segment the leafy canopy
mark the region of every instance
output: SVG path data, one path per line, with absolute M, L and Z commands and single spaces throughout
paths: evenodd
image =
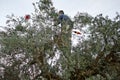
M 3 72 L 0 72 L 0 79 L 9 80 L 97 80 L 105 80 L 116 80 L 120 79 L 120 54 L 120 16 L 118 13 L 114 19 L 110 19 L 108 16 L 104 17 L 100 14 L 95 17 L 90 16 L 88 13 L 77 13 L 74 18 L 74 28 L 76 28 L 80 30 L 87 27 L 88 26 L 86 33 L 86 35 L 88 35 L 87 39 L 83 39 L 75 47 L 71 46 L 71 31 L 68 31 L 68 33 L 63 33 L 65 32 L 60 31 L 60 25 L 54 26 L 53 27 L 53 23 L 58 20 L 57 19 L 57 10 L 54 8 L 51 0 L 41 0 L 33 4 L 35 11 L 31 14 L 30 19 L 26 20 L 22 17 L 17 17 L 17 19 L 14 15 L 8 16 L 7 27 L 5 28 L 6 32 L 0 32 L 0 64 L 1 70 L 4 69 Z M 61 27 L 65 27 L 68 25 L 64 25 Z M 61 33 L 63 35 L 55 35 Z

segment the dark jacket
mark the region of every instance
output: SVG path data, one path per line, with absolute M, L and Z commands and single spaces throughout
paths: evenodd
M 58 20 L 58 24 L 62 23 L 61 24 L 64 22 L 65 23 L 69 23 L 67 22 L 71 21 L 69 17 L 67 15 L 63 14 L 61 14 L 60 16 L 59 14 Z

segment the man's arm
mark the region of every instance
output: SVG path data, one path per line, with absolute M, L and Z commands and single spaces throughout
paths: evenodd
M 57 20 L 53 21 L 55 22 L 54 26 L 56 26 L 60 24 L 63 18 L 63 17 L 64 16 L 60 15 Z

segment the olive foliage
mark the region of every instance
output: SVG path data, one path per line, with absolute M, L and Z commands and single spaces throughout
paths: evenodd
M 90 16 L 88 13 L 78 13 L 75 15 L 73 23 L 74 23 L 74 28 L 81 30 L 87 27 L 86 31 L 87 39 L 83 39 L 80 43 L 77 44 L 77 46 L 72 46 L 71 37 L 71 31 L 64 31 L 60 30 L 61 28 L 62 27 L 66 27 L 67 25 L 60 26 L 60 25 L 55 26 L 53 25 L 57 20 L 57 10 L 55 9 L 51 0 L 39 0 L 38 2 L 34 3 L 33 4 L 34 10 L 35 10 L 31 15 L 31 19 L 27 21 L 22 17 L 15 17 L 14 15 L 8 16 L 7 24 L 7 28 L 3 28 L 7 31 L 3 32 L 4 31 L 0 32 L 0 79 L 5 80 L 97 80 L 119 80 L 120 78 L 120 16 L 117 12 L 115 19 L 111 19 L 107 16 L 105 17 L 104 18 L 102 14 L 100 14 L 95 17 Z

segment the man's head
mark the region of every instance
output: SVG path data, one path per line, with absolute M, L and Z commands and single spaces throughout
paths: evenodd
M 64 14 L 64 12 L 65 11 L 61 10 L 60 9 L 59 14 Z

